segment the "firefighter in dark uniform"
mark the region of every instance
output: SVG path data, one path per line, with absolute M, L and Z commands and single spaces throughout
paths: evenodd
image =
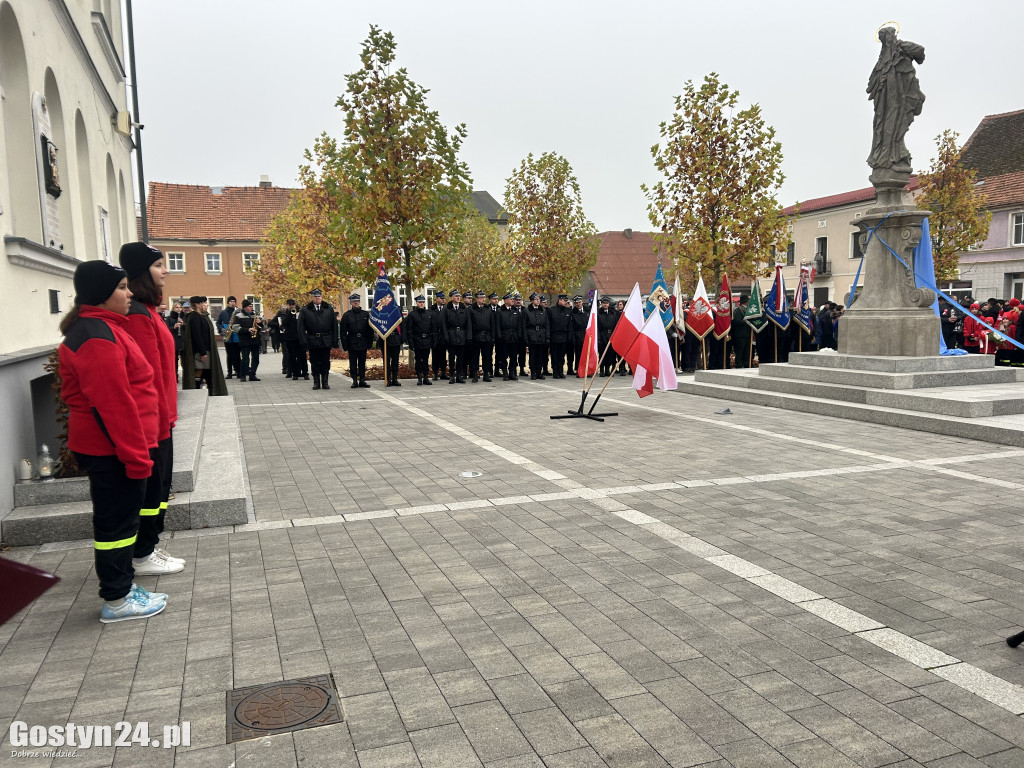
M 313 377 L 313 390 L 330 389 L 328 381 L 330 369 L 330 349 L 339 347 L 338 327 L 335 321 L 335 313 L 332 304 L 323 302 L 321 289 L 317 288 L 311 291 L 311 302 L 301 309 L 297 317 L 297 323 L 299 342 L 304 351 L 308 351 Z
M 614 350 L 607 346 L 618 320 L 618 314 L 610 307 L 610 300 L 606 297 L 600 297 L 599 308 L 597 312 L 597 326 L 599 355 L 604 353 L 604 357 L 601 361 L 600 376 L 608 376 L 615 369 L 616 357 Z
M 492 369 L 495 375 L 504 375 L 503 367 L 503 363 L 500 358 L 501 350 L 501 343 L 498 336 L 497 321 L 497 312 L 501 305 L 498 294 L 493 292 L 488 295 L 489 307 L 492 313 L 494 339 L 493 343 L 492 358 Z
M 342 347 L 349 355 L 349 368 L 352 379 L 352 388 L 362 387 L 370 388 L 366 381 L 366 354 L 372 342 L 373 332 L 370 327 L 369 320 L 370 314 L 361 308 L 361 296 L 357 292 L 349 296 L 350 308 L 342 317 L 340 324 L 340 342 Z
M 386 387 L 401 386 L 399 379 L 399 357 L 402 345 L 402 322 L 395 325 L 386 339 L 377 335 L 376 345 L 386 357 L 386 368 L 387 380 Z
M 445 376 L 447 361 L 447 350 L 444 340 L 442 329 L 442 319 L 445 306 L 446 293 L 439 290 L 435 295 L 435 304 L 428 310 L 433 325 L 434 341 L 431 351 L 431 365 L 433 372 L 433 381 Z
M 479 382 L 477 370 L 482 369 L 484 382 L 492 382 L 493 372 L 493 354 L 494 340 L 496 336 L 496 317 L 493 310 L 489 304 L 485 303 L 486 295 L 482 290 L 475 293 L 476 303 L 470 307 L 473 342 L 469 364 L 473 383 Z
M 464 368 L 465 364 L 464 359 L 466 343 L 472 334 L 472 328 L 469 310 L 463 305 L 461 293 L 457 289 L 450 292 L 451 301 L 446 307 L 442 316 L 442 332 L 449 356 L 449 384 L 465 383 Z
M 415 307 L 403 321 L 403 325 L 406 329 L 406 338 L 414 352 L 417 381 L 417 385 L 431 385 L 430 367 L 428 359 L 431 349 L 435 347 L 436 334 L 434 316 L 440 317 L 438 313 L 426 309 L 426 297 L 421 295 L 415 297 Z
M 513 296 L 513 308 L 521 318 L 520 326 L 519 341 L 517 347 L 517 359 L 520 376 L 526 376 L 527 345 L 524 334 L 522 330 L 522 317 L 525 311 L 522 295 L 516 292 Z
M 579 378 L 577 371 L 582 361 L 583 345 L 589 318 L 589 314 L 583 303 L 584 299 L 579 295 L 575 295 L 572 300 L 573 304 L 571 311 L 571 342 L 570 347 L 571 353 L 569 361 L 569 369 Z
M 545 378 L 543 371 L 545 353 L 550 340 L 549 318 L 547 310 L 541 306 L 539 293 L 532 293 L 530 297 L 531 304 L 524 309 L 522 326 L 526 343 L 529 348 L 530 374 L 531 380 L 541 380 Z
M 732 338 L 735 354 L 735 368 L 745 368 L 750 366 L 752 328 L 745 322 L 744 317 L 749 300 L 749 295 L 741 294 L 738 305 L 733 311 L 730 334 Z
M 301 377 L 305 380 L 310 380 L 306 360 L 306 353 L 300 342 L 296 304 L 294 300 L 289 299 L 287 303 L 287 309 L 281 321 L 282 333 L 282 338 L 286 345 L 289 357 L 289 366 L 290 376 L 293 380 L 297 380 Z
M 568 304 L 569 297 L 565 294 L 559 294 L 557 300 L 556 305 L 548 310 L 549 314 L 549 345 L 553 375 L 553 379 L 565 379 L 564 373 L 566 352 L 571 340 L 571 309 Z
M 499 365 L 503 372 L 503 380 L 517 380 L 518 360 L 518 350 L 521 337 L 522 312 L 514 306 L 514 294 L 510 293 L 504 296 L 504 305 L 497 309 L 497 324 L 499 359 Z

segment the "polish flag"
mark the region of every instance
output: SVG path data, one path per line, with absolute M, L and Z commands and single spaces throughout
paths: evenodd
M 610 338 L 610 342 L 615 352 L 629 361 L 628 353 L 631 347 L 638 337 L 644 324 L 643 304 L 638 283 L 636 283 L 630 295 Z
M 664 391 L 677 388 L 677 382 L 674 363 L 666 331 L 662 322 L 646 322 L 633 346 L 635 360 L 634 369 L 633 387 L 641 398 L 653 393 L 656 379 L 658 388 Z
M 596 290 L 592 297 L 592 305 L 586 329 L 581 356 L 576 373 L 582 378 L 592 375 L 596 372 L 599 353 L 597 346 L 597 318 L 598 296 Z

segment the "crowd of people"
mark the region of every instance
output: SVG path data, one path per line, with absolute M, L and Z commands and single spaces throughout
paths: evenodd
M 939 311 L 944 342 L 948 348 L 963 349 L 970 353 L 994 355 L 996 366 L 1009 366 L 1024 367 L 1024 351 L 1007 340 L 1024 341 L 1024 310 L 1018 298 L 1003 299 L 989 298 L 983 302 L 976 302 L 968 295 L 961 303 L 970 308 L 971 314 L 964 313 L 943 298 L 939 298 Z M 984 327 L 980 319 L 994 330 Z

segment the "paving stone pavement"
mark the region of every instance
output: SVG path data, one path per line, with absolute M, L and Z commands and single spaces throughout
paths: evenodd
M 673 392 L 638 400 L 625 378 L 614 378 L 598 408 L 621 414 L 602 423 L 547 418 L 579 403 L 577 380 L 383 388 L 355 391 L 338 375 L 327 393 L 283 379 L 273 354 L 264 358 L 262 383 L 233 384 L 252 496 L 250 524 L 174 534 L 165 546 L 189 561 L 184 573 L 139 582 L 170 594 L 167 611 L 151 620 L 101 626 L 90 541 L 7 550 L 3 555 L 56 572 L 63 581 L 0 630 L 0 765 L 147 766 L 269 766 L 561 768 L 592 766 L 935 766 L 1024 766 L 1024 651 L 1007 648 L 1003 638 L 1023 627 L 1019 449 L 730 402 L 733 415 L 717 415 L 721 402 Z M 233 688 L 332 672 L 340 692 L 346 723 L 225 745 L 225 693 Z M 14 758 L 8 728 L 14 720 L 36 725 L 190 722 L 192 745 L 174 749 L 131 747 L 81 749 L 74 758 Z

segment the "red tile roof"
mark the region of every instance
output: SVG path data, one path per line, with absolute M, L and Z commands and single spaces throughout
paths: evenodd
M 981 180 L 978 187 L 979 191 L 987 196 L 986 208 L 990 209 L 1024 203 L 1024 171 L 987 177 Z
M 216 194 L 210 186 L 150 182 L 147 203 L 148 229 L 150 238 L 156 240 L 260 241 L 273 218 L 286 208 L 295 189 L 268 186 L 242 187 L 222 187 Z
M 968 167 L 976 169 L 978 178 L 1006 175 L 1024 171 L 1024 110 L 1015 111 L 985 116 L 964 145 L 960 161 Z
M 804 201 L 787 207 L 782 210 L 783 215 L 790 216 L 796 213 L 802 214 L 860 203 L 869 202 L 875 199 L 875 191 L 873 186 L 856 190 Z M 918 187 L 918 177 L 914 175 L 907 186 L 907 191 L 915 191 Z
M 601 245 L 597 263 L 591 271 L 596 287 L 601 293 L 616 296 L 624 296 L 629 294 L 635 283 L 641 282 L 641 292 L 647 292 L 656 272 L 659 261 L 659 256 L 654 238 L 655 233 L 626 230 L 601 232 L 597 236 Z

